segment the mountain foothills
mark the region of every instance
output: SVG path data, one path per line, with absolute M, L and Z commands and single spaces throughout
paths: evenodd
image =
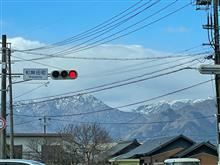
M 36 101 L 22 103 L 15 107 L 14 118 L 15 132 L 38 132 L 42 133 L 44 124 L 47 132 L 57 132 L 62 129 L 65 125 L 70 124 L 98 123 L 105 127 L 110 134 L 115 139 L 127 139 L 136 138 L 140 140 L 145 140 L 149 138 L 154 138 L 164 136 L 171 136 L 179 134 L 183 134 L 188 136 L 197 141 L 206 140 L 215 141 L 216 133 L 216 122 L 214 114 L 216 113 L 215 101 L 213 99 L 199 100 L 187 100 L 167 101 L 163 101 L 152 104 L 146 104 L 139 107 L 128 112 L 121 111 L 118 109 L 112 108 L 105 104 L 101 101 L 91 95 L 80 95 L 76 96 L 73 96 L 60 99 L 55 99 L 50 101 L 37 103 Z

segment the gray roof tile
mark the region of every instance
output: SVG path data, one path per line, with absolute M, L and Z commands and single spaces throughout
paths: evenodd
M 134 140 L 128 141 L 124 141 L 120 142 L 114 146 L 109 150 L 108 151 L 108 155 L 113 155 L 119 152 L 125 148 L 133 143 L 138 143 L 136 139 Z
M 135 158 L 137 156 L 141 156 L 148 155 L 164 146 L 169 143 L 181 137 L 182 137 L 192 142 L 193 144 L 193 141 L 182 135 L 177 136 L 167 137 L 166 137 L 154 139 L 148 140 L 138 147 L 125 154 L 121 155 L 120 154 L 117 158 L 116 156 L 115 159 L 122 159 Z

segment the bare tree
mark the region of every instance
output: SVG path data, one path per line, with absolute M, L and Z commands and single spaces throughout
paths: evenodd
M 63 148 L 57 140 L 57 142 L 48 140 L 46 139 L 31 139 L 27 146 L 28 150 L 27 149 L 26 153 L 29 159 L 37 160 L 43 162 L 47 163 L 48 165 L 52 164 L 53 165 L 58 164 L 56 165 L 62 164 L 63 160 L 64 152 L 63 153 Z
M 28 150 L 24 152 L 26 152 L 26 154 L 28 154 L 29 159 L 38 160 L 38 161 L 42 161 L 41 151 L 40 151 L 39 147 L 40 147 L 45 144 L 46 144 L 46 141 L 45 141 L 38 139 L 31 139 L 27 146 Z
M 75 164 L 96 165 L 101 163 L 104 164 L 104 157 L 103 155 L 108 148 L 107 144 L 111 141 L 111 139 L 108 133 L 104 128 L 97 124 L 89 124 L 75 125 L 69 124 L 71 125 L 67 125 L 61 132 L 61 136 L 63 133 L 63 140 L 65 143 L 65 151 L 69 151 L 67 152 L 72 154 L 71 155 L 70 157 L 74 158 L 74 164 Z M 101 157 L 99 156 L 102 155 Z

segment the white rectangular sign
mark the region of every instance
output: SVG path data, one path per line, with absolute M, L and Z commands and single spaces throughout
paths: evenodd
M 23 80 L 48 80 L 48 69 L 46 68 L 24 68 L 23 71 Z

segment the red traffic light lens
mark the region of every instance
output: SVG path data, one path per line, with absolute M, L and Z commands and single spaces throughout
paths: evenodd
M 78 75 L 77 71 L 73 70 L 55 70 L 51 72 L 50 77 L 55 80 L 73 80 L 77 78 L 78 76 Z
M 77 77 L 77 72 L 75 70 L 71 70 L 70 72 L 69 70 L 69 78 L 74 79 L 78 78 Z

